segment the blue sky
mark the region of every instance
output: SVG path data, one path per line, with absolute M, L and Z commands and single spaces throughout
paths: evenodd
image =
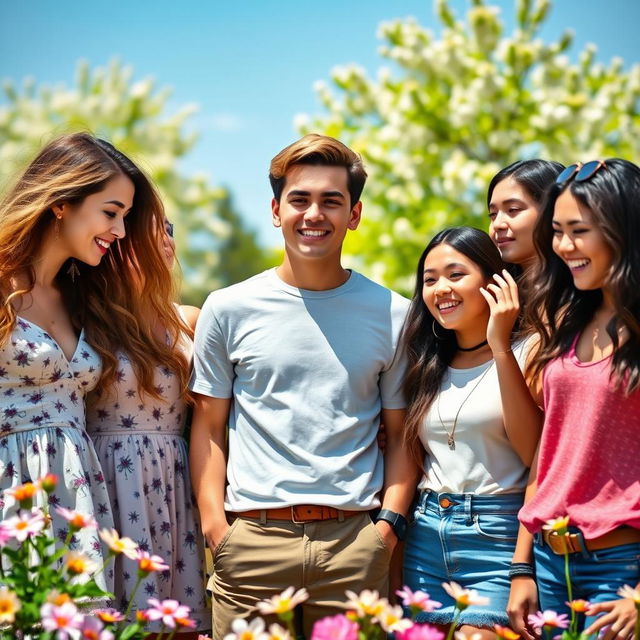
M 173 86 L 172 110 L 185 103 L 199 103 L 200 109 L 190 125 L 202 133 L 200 142 L 183 164 L 185 171 L 205 171 L 214 183 L 228 185 L 247 223 L 258 230 L 264 244 L 279 245 L 279 234 L 270 227 L 270 193 L 267 176 L 270 157 L 297 137 L 292 124 L 295 114 L 320 112 L 313 90 L 315 80 L 328 80 L 332 67 L 354 61 L 372 72 L 384 63 L 378 56 L 377 28 L 381 21 L 413 15 L 424 25 L 437 27 L 432 0 L 325 0 L 311 3 L 298 0 L 248 0 L 244 2 L 180 0 L 140 0 L 103 3 L 74 0 L 0 0 L 0 78 L 18 81 L 32 75 L 38 83 L 71 85 L 79 58 L 88 60 L 92 67 L 105 65 L 115 57 L 134 67 L 136 79 L 153 76 L 159 86 Z M 598 46 L 598 60 L 606 62 L 613 56 L 622 56 L 627 66 L 640 60 L 639 36 L 640 4 L 637 0 L 557 0 L 541 36 L 546 40 L 557 38 L 566 27 L 575 31 L 574 55 L 590 41 Z M 500 7 L 508 27 L 513 23 L 514 0 L 493 0 Z M 461 13 L 468 7 L 468 0 L 451 0 L 452 7 Z

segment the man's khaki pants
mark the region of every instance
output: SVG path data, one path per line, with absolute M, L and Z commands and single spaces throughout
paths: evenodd
M 310 638 L 313 625 L 320 618 L 345 611 L 346 589 L 358 593 L 364 589 L 378 590 L 381 595 L 387 596 L 390 553 L 371 520 L 368 511 L 360 515 L 301 524 L 278 520 L 235 518 L 227 534 L 218 546 L 214 559 L 214 571 L 210 583 L 213 594 L 213 621 L 214 639 L 221 640 L 230 630 L 231 622 L 236 618 L 252 618 L 259 615 L 255 605 L 260 601 L 280 593 L 290 586 L 307 589 L 310 598 L 302 605 L 305 637 Z M 268 616 L 267 625 L 277 619 Z

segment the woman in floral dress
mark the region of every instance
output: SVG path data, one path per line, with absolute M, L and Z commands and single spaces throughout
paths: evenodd
M 163 222 L 162 205 L 148 180 L 128 158 L 108 143 L 86 134 L 65 135 L 44 147 L 0 203 L 0 516 L 7 519 L 19 508 L 8 489 L 51 472 L 60 478 L 49 503 L 94 516 L 100 528 L 114 526 L 106 484 L 94 447 L 85 430 L 85 394 L 97 385 L 109 384 L 118 376 L 114 344 L 124 344 L 135 353 L 146 351 L 152 356 L 165 352 L 144 338 L 144 327 L 139 327 L 140 310 L 145 302 L 159 308 L 157 291 L 146 295 L 144 300 L 131 298 L 132 281 L 142 274 L 154 274 L 167 292 L 171 286 L 169 273 L 163 281 L 162 270 L 168 271 L 158 244 L 159 233 L 152 232 Z M 71 545 L 102 562 L 102 546 L 94 529 L 76 534 Z M 54 535 L 64 538 L 67 522 L 52 509 Z M 111 589 L 110 576 L 100 575 L 101 587 Z M 177 324 L 166 326 L 178 333 Z
M 175 350 L 182 356 L 184 367 L 177 371 L 159 362 L 154 370 L 155 397 L 141 391 L 132 358 L 121 349 L 118 353 L 118 369 L 115 383 L 111 388 L 98 390 L 88 397 L 87 425 L 105 474 L 117 530 L 137 542 L 140 548 L 164 559 L 171 569 L 163 573 L 154 573 L 146 576 L 136 595 L 134 609 L 146 608 L 147 598 L 175 599 L 191 608 L 191 615 L 200 630 L 210 627 L 210 614 L 206 604 L 203 540 L 189 477 L 187 447 L 182 434 L 187 414 L 186 387 L 186 369 L 191 357 L 192 343 L 185 331 Z M 135 565 L 125 558 L 117 559 L 114 589 L 117 606 L 124 608 L 130 599 L 137 580 Z M 173 226 L 166 220 L 163 246 L 169 266 L 174 261 Z M 198 311 L 195 307 L 177 307 L 167 300 L 167 307 L 193 327 Z M 166 340 L 166 335 L 159 326 L 155 334 L 158 340 Z M 160 622 L 148 624 L 150 630 L 160 631 Z M 188 631 L 184 630 L 179 637 L 184 638 Z

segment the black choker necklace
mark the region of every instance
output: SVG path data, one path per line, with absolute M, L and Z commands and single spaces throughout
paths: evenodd
M 461 351 L 465 352 L 469 352 L 477 350 L 483 347 L 488 344 L 488 340 L 484 340 L 484 341 L 472 347 L 468 348 L 463 348 L 458 346 L 458 350 Z

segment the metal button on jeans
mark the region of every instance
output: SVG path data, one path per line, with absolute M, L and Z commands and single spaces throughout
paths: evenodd
M 445 497 L 441 497 L 439 500 L 439 504 L 441 508 L 447 508 L 454 504 L 451 500 Z

